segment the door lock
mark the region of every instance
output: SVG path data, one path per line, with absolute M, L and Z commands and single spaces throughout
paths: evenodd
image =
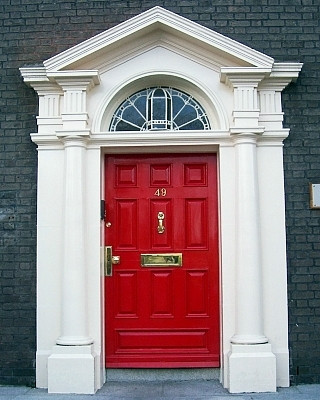
M 120 256 L 112 256 L 112 246 L 105 246 L 104 259 L 104 270 L 105 276 L 112 276 L 112 265 L 115 264 L 120 264 Z

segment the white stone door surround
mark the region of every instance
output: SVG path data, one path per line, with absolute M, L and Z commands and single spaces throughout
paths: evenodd
M 104 382 L 104 313 L 103 224 L 100 219 L 100 201 L 103 197 L 103 160 L 106 153 L 185 153 L 218 152 L 219 166 L 221 313 L 221 383 L 232 392 L 275 391 L 277 386 L 289 386 L 289 363 L 288 346 L 285 217 L 282 147 L 289 130 L 282 127 L 281 92 L 288 83 L 297 78 L 302 65 L 298 63 L 276 63 L 272 58 L 159 7 L 155 7 L 127 21 L 45 61 L 41 67 L 25 67 L 20 69 L 25 82 L 31 85 L 39 94 L 38 132 L 30 135 L 38 147 L 37 345 L 37 387 L 47 387 L 52 392 L 94 393 Z M 107 132 L 114 111 L 127 96 L 152 85 L 171 86 L 190 94 L 206 109 L 211 127 L 209 131 L 135 132 Z

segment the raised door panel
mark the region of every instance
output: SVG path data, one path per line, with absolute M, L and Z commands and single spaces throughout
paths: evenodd
M 185 247 L 188 249 L 208 249 L 208 222 L 207 199 L 198 198 L 196 199 L 185 199 L 185 214 L 186 228 L 185 232 L 186 238 L 186 243 Z
M 151 273 L 151 284 L 150 286 L 151 292 L 150 307 L 151 305 L 150 316 L 153 318 L 163 318 L 174 317 L 174 300 L 173 271 L 156 271 Z
M 171 185 L 172 167 L 172 165 L 167 163 L 161 163 L 157 164 L 151 164 L 150 167 L 150 186 L 153 187 L 167 187 Z
M 186 280 L 186 290 L 188 294 L 186 298 L 186 315 L 194 317 L 197 316 L 209 316 L 208 313 L 209 308 L 208 301 L 208 270 L 191 270 L 187 271 Z
M 138 200 L 134 199 L 116 199 L 116 210 L 117 232 L 117 236 L 116 249 L 126 249 L 130 250 L 137 249 L 138 241 L 137 232 L 138 234 L 137 216 L 138 218 Z
M 150 214 L 149 218 L 150 224 L 150 228 L 151 246 L 152 250 L 163 249 L 169 250 L 173 248 L 173 216 L 172 214 L 173 210 L 172 199 L 162 198 L 164 199 L 154 199 L 150 200 Z M 161 220 L 161 226 L 159 225 Z
M 114 278 L 116 285 L 115 295 L 116 301 L 115 300 L 116 306 L 116 317 L 119 318 L 138 317 L 138 304 L 137 275 L 135 272 L 127 271 L 128 272 L 123 271 L 121 272 L 115 272 L 115 278 Z

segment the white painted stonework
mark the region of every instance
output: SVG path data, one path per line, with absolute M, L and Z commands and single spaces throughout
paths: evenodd
M 43 62 L 43 66 L 20 68 L 24 80 L 36 90 L 39 96 L 38 132 L 30 135 L 38 147 L 38 242 L 37 265 L 38 272 L 37 305 L 37 387 L 48 387 L 49 392 L 68 393 L 94 393 L 105 381 L 104 356 L 104 326 L 103 225 L 100 220 L 100 201 L 103 197 L 103 155 L 109 153 L 184 153 L 218 152 L 219 166 L 221 313 L 221 382 L 230 392 L 275 391 L 277 386 L 289 386 L 285 218 L 282 145 L 289 132 L 282 124 L 281 92 L 289 82 L 297 78 L 302 65 L 297 63 L 277 63 L 271 58 L 219 34 L 159 7 L 156 7 Z M 211 127 L 210 131 L 136 132 L 107 132 L 113 113 L 126 96 L 152 85 L 171 86 L 191 94 L 207 112 Z

